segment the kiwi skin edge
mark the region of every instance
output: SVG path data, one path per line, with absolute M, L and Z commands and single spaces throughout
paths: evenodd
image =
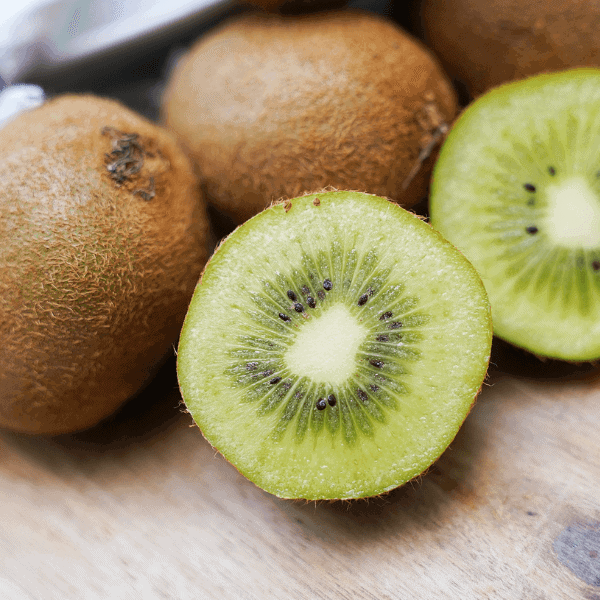
M 199 301 L 195 302 L 193 300 L 185 322 L 178 352 L 178 372 L 179 382 L 184 402 L 188 401 L 187 410 L 195 420 L 201 430 L 202 434 L 207 440 L 213 448 L 222 453 L 228 462 L 231 462 L 241 474 L 253 481 L 260 488 L 279 497 L 289 499 L 295 499 L 311 501 L 316 500 L 337 500 L 335 499 L 347 500 L 379 496 L 394 489 L 410 480 L 423 474 L 429 467 L 441 454 L 446 449 L 447 444 L 443 448 L 439 448 L 439 452 L 425 465 L 423 465 L 423 471 L 419 472 L 415 472 L 409 477 L 399 482 L 381 487 L 370 493 L 361 493 L 358 495 L 346 495 L 342 493 L 334 495 L 322 495 L 322 492 L 316 492 L 317 496 L 311 491 L 301 494 L 294 492 L 282 492 L 273 487 L 265 486 L 263 481 L 259 478 L 253 478 L 251 473 L 247 472 L 245 468 L 241 465 L 229 455 L 224 443 L 224 438 L 218 441 L 213 437 L 214 429 L 212 425 L 208 426 L 208 430 L 203 426 L 208 425 L 207 420 L 207 413 L 201 412 L 203 416 L 199 419 L 200 415 L 197 411 L 200 398 L 207 399 L 212 396 L 220 407 L 219 411 L 223 410 L 228 417 L 236 421 L 241 417 L 235 411 L 229 412 L 233 409 L 229 406 L 229 403 L 221 404 L 218 398 L 226 399 L 215 389 L 204 388 L 204 384 L 200 382 L 203 375 L 198 374 L 196 365 L 200 365 L 202 363 L 191 360 L 194 353 L 193 346 L 209 348 L 214 348 L 214 344 L 211 344 L 203 334 L 197 336 L 202 331 L 204 326 L 203 322 L 198 322 L 196 317 L 202 315 L 208 315 L 213 314 L 211 306 Z M 473 381 L 469 388 L 468 401 L 465 395 L 461 402 L 460 423 L 462 423 L 472 408 L 481 389 L 490 358 L 489 350 L 491 345 L 492 334 L 489 303 L 485 300 L 485 318 L 487 322 L 487 327 L 484 327 L 485 333 L 482 328 L 477 335 L 478 339 L 481 335 L 481 340 L 485 339 L 485 343 L 487 351 L 484 357 L 481 353 L 481 361 L 477 360 L 477 373 L 481 373 L 481 379 L 478 374 L 477 382 Z M 226 272 L 222 271 L 217 275 L 214 270 L 213 262 L 216 252 L 207 263 L 206 268 L 198 285 L 197 291 L 200 290 L 208 273 L 207 269 L 211 271 L 210 278 L 211 283 L 217 283 L 221 287 L 233 290 L 237 290 L 237 277 L 232 281 L 221 278 L 226 276 Z M 275 209 L 279 209 L 279 213 L 283 218 L 283 214 L 293 213 L 295 204 L 300 198 L 289 200 L 281 200 L 273 203 L 271 207 Z M 315 204 L 316 198 L 322 198 L 324 202 L 331 202 L 326 191 L 323 195 L 320 191 L 316 194 L 307 194 L 300 199 L 308 199 L 316 207 L 323 204 Z M 215 294 L 209 293 L 208 288 L 205 288 L 208 295 L 227 314 L 226 305 L 219 296 L 218 292 Z M 417 216 L 413 215 L 414 218 L 422 223 L 421 227 L 427 227 L 438 239 L 442 240 L 445 245 L 452 246 L 445 240 L 427 224 L 423 223 Z M 485 298 L 485 292 L 479 279 L 471 267 L 473 281 L 477 280 L 477 295 L 482 294 Z M 452 421 L 453 434 L 447 440 L 444 433 L 444 445 L 447 441 L 449 444 L 461 425 L 456 420 L 456 430 L 454 430 L 455 416 L 453 412 Z M 467 261 L 453 248 L 453 253 L 457 254 L 456 261 L 460 257 L 460 263 Z M 205 368 L 206 371 L 212 373 L 213 369 L 212 364 L 206 363 Z M 245 227 L 247 231 L 244 235 L 248 234 L 247 228 L 253 224 L 250 221 L 240 227 Z M 223 244 L 227 244 L 231 237 L 229 235 L 218 248 L 221 249 Z M 227 264 L 234 258 L 230 254 L 224 263 Z M 191 395 L 193 390 L 195 390 L 194 395 L 198 393 L 201 395 L 195 398 Z M 229 329 L 227 324 L 220 324 L 219 327 Z M 474 368 L 469 377 L 474 376 L 475 370 L 475 364 L 472 363 Z M 240 446 L 241 440 L 236 437 L 236 445 Z M 264 221 L 266 227 L 266 223 L 273 224 L 273 220 Z M 237 291 L 233 291 L 235 298 L 239 298 Z M 338 204 L 335 209 L 340 210 L 342 205 Z M 271 231 L 270 235 L 277 235 L 276 231 Z M 260 262 L 257 256 L 255 259 L 257 265 Z M 219 355 L 218 360 L 219 364 L 223 364 Z M 198 356 L 197 361 L 203 361 L 203 358 Z M 310 202 L 304 202 L 302 206 L 307 206 Z M 480 306 L 477 310 L 478 313 L 484 307 Z M 261 218 L 257 215 L 251 221 Z M 374 198 L 374 200 L 381 201 L 383 198 Z M 395 210 L 402 211 L 399 207 L 395 206 Z M 348 195 L 360 195 L 348 192 Z M 361 451 L 357 455 L 360 461 Z M 236 435 L 232 430 L 230 435 Z M 303 209 L 301 206 L 301 210 L 312 210 L 310 209 Z M 470 325 L 468 331 L 472 331 Z M 236 244 L 240 241 L 238 237 Z M 223 284 L 227 281 L 227 286 Z M 214 286 L 210 286 L 212 291 Z M 483 352 L 483 347 L 479 349 Z M 440 390 L 440 394 L 445 393 Z M 440 435 L 441 431 L 435 435 Z M 367 196 L 362 193 L 361 196 Z M 243 453 L 248 450 L 242 450 Z M 235 235 L 235 232 L 230 235 Z M 251 286 L 247 289 L 252 289 Z M 470 345 L 468 347 L 472 349 Z
M 0 171 L 3 183 L 0 193 L 0 326 L 0 426 L 26 433 L 52 435 L 86 429 L 108 416 L 146 384 L 173 350 L 195 285 L 207 256 L 207 217 L 192 166 L 171 134 L 116 102 L 87 95 L 68 95 L 55 98 L 37 109 L 23 114 L 0 130 Z

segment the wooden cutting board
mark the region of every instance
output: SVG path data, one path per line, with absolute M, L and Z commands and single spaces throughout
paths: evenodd
M 381 498 L 359 502 L 311 503 L 280 500 L 256 488 L 213 451 L 181 408 L 172 361 L 148 389 L 105 424 L 77 435 L 41 439 L 0 431 L 0 598 L 9 600 L 180 599 L 421 599 L 600 600 L 600 371 L 588 365 L 571 366 L 551 361 L 545 363 L 496 341 L 489 377 L 477 403 L 452 445 L 425 476 Z

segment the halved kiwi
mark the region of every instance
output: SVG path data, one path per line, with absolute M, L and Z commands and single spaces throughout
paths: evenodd
M 495 88 L 470 105 L 457 121 L 445 143 L 434 171 L 430 202 L 432 224 L 462 250 L 480 272 L 492 304 L 495 334 L 538 355 L 573 361 L 594 360 L 600 356 L 600 69 L 576 69 L 558 73 L 541 75 Z
M 285 498 L 332 499 L 368 497 L 393 489 L 423 472 L 448 446 L 468 413 L 481 386 L 489 360 L 491 333 L 489 303 L 479 276 L 463 255 L 418 217 L 383 198 L 355 192 L 330 192 L 309 195 L 274 205 L 243 224 L 223 242 L 209 262 L 194 295 L 183 329 L 178 352 L 178 373 L 184 401 L 208 441 L 251 480 L 269 492 Z

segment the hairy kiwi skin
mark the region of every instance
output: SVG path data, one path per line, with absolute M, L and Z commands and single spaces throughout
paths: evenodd
M 290 17 L 265 14 L 249 14 L 230 21 L 198 41 L 173 72 L 163 100 L 163 121 L 177 134 L 194 158 L 202 175 L 208 201 L 241 223 L 279 198 L 296 196 L 321 187 L 362 190 L 391 198 L 404 206 L 411 206 L 425 197 L 433 160 L 419 155 L 439 142 L 439 126 L 453 119 L 457 106 L 454 91 L 438 63 L 424 47 L 390 21 L 360 11 L 335 11 Z
M 196 177 L 188 160 L 171 135 L 113 100 L 70 95 L 59 97 L 17 118 L 0 131 L 0 238 L 0 363 L 0 426 L 27 433 L 58 434 L 87 428 L 104 418 L 145 385 L 174 347 L 194 287 L 206 259 L 206 220 Z M 141 169 L 118 182 L 108 169 L 116 155 L 110 153 L 123 142 L 125 135 L 135 134 L 144 154 Z
M 299 14 L 312 11 L 340 8 L 347 4 L 347 0 L 247 0 L 239 2 L 243 5 L 248 5 L 269 12 L 278 12 L 284 14 Z
M 573 0 L 532 0 L 526 3 L 519 0 L 423 0 L 421 8 L 421 26 L 427 43 L 440 58 L 449 72 L 464 83 L 473 97 L 477 97 L 489 89 L 502 83 L 542 72 L 560 70 L 572 67 L 600 65 L 600 7 L 598 3 Z

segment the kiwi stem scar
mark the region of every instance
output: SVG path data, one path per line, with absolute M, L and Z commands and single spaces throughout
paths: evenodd
M 356 367 L 356 357 L 359 347 L 367 337 L 367 328 L 356 321 L 345 305 L 335 304 L 322 314 L 321 318 L 306 322 L 298 333 L 294 343 L 285 355 L 285 362 L 290 371 L 299 377 L 310 377 L 314 383 L 328 383 L 332 385 L 341 385 L 354 374 Z

